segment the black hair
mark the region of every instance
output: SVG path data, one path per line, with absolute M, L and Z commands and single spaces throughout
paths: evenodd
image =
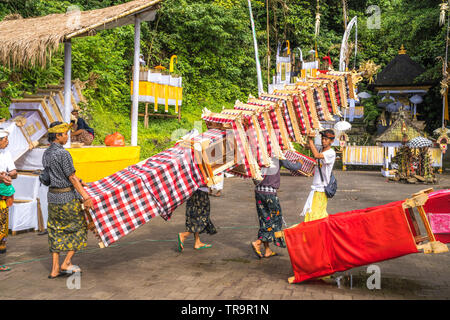
M 335 136 L 335 132 L 331 129 L 326 129 L 320 132 L 321 135 L 326 137 L 332 140 L 334 140 Z
M 56 140 L 57 134 L 58 133 L 48 133 L 48 141 L 51 143 Z M 54 127 L 58 125 L 63 124 L 63 122 L 57 121 L 52 123 L 51 123 L 49 127 L 50 128 Z

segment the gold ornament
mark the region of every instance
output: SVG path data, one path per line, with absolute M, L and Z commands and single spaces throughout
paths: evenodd
M 437 138 L 437 143 L 438 143 L 441 150 L 444 155 L 446 151 L 448 146 L 447 146 L 450 140 L 450 139 L 447 134 L 447 131 L 445 127 L 443 127 L 440 129 L 441 133 L 438 139 Z
M 373 78 L 380 68 L 380 65 L 376 65 L 373 61 L 374 60 L 369 60 L 364 62 L 360 65 L 359 72 L 361 72 L 364 78 L 369 79 L 369 84 L 373 83 L 374 82 Z

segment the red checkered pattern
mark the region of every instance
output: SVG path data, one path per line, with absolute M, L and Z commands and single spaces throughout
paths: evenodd
M 249 143 L 249 145 L 257 161 L 258 165 L 262 166 L 263 164 L 262 153 L 258 142 L 256 130 L 254 126 L 252 121 L 249 119 L 248 121 L 248 125 L 246 131 Z
M 239 134 L 238 133 L 236 124 L 233 120 L 232 125 L 233 129 L 235 133 L 236 145 L 237 143 L 238 151 L 238 155 L 237 160 L 238 158 L 238 164 L 244 164 L 246 175 L 243 175 L 243 177 L 250 178 L 252 178 L 252 176 L 249 163 L 247 157 L 245 156 L 245 152 L 242 141 Z M 230 168 L 229 171 L 232 171 L 232 168 Z M 242 160 L 243 157 L 243 162 Z
M 98 181 L 89 184 L 85 189 L 88 194 L 93 200 L 94 207 L 91 211 L 91 215 L 104 245 L 108 246 L 135 229 L 162 213 L 162 209 L 155 200 L 140 176 L 139 176 L 125 169 Z
M 142 165 L 135 165 L 128 168 L 131 172 L 139 175 L 150 192 L 156 201 L 162 209 L 160 216 L 166 220 L 169 220 L 173 211 L 193 194 L 200 186 L 206 184 L 195 161 L 192 149 L 177 146 L 171 148 L 151 157 Z
M 274 130 L 278 139 L 279 144 L 282 149 L 285 147 L 283 143 L 283 142 L 280 130 L 280 126 L 277 118 L 276 113 L 274 109 L 271 109 L 269 113 L 269 114 L 272 124 Z
M 171 217 L 172 212 L 192 195 L 199 187 L 205 183 L 198 167 L 193 160 L 193 150 L 189 148 L 174 147 L 148 159 L 143 165 L 134 165 L 98 181 L 89 184 L 85 189 L 93 201 L 94 206 L 91 212 L 92 217 L 99 234 L 104 244 L 108 246 L 156 216 L 160 216 L 167 220 Z
M 271 157 L 272 154 L 272 149 L 271 142 L 267 127 L 266 126 L 264 118 L 262 114 L 259 114 L 258 117 L 259 124 L 261 129 L 263 133 L 264 139 L 265 139 L 268 153 Z
M 298 95 L 293 95 L 293 101 L 294 109 L 297 115 L 300 126 L 300 128 L 302 135 L 305 135 L 306 133 L 306 127 L 305 120 L 303 116 L 303 111 L 302 113 L 301 105 L 299 100 Z
M 283 143 L 279 125 L 275 110 L 272 106 L 263 105 L 255 103 L 250 103 L 248 104 L 255 105 L 265 107 L 269 107 L 269 116 L 272 123 L 272 126 L 275 132 L 279 144 L 281 148 L 284 148 L 284 144 Z
M 329 112 L 331 113 L 329 114 L 333 114 L 332 103 L 331 105 L 331 100 L 328 90 L 328 88 L 326 87 L 323 88 L 324 92 L 324 93 L 326 100 Z
M 195 136 L 193 139 L 196 142 L 200 142 L 204 140 L 209 140 L 212 142 L 214 142 L 218 140 L 225 139 L 226 137 L 226 132 L 225 130 L 213 129 L 209 129 L 209 130 L 205 132 L 200 135 Z
M 263 165 L 262 153 L 261 152 L 258 141 L 257 136 L 256 130 L 253 123 L 252 118 L 252 116 L 248 115 L 243 115 L 244 123 L 244 127 L 246 131 L 248 142 L 249 140 L 249 146 L 252 151 L 253 155 L 255 155 L 256 160 L 259 166 Z M 226 111 L 222 111 L 223 114 L 233 114 Z
M 293 127 L 289 112 L 287 106 L 286 101 L 273 97 L 261 97 L 261 99 L 274 102 L 278 102 L 277 101 L 282 103 L 283 113 L 284 118 L 286 127 L 289 135 L 293 140 L 295 140 L 295 136 Z
M 266 143 L 267 149 L 269 155 L 272 155 L 272 148 L 270 138 L 269 136 L 267 127 L 266 127 L 263 115 L 261 113 L 257 115 L 257 117 L 264 139 Z M 235 109 L 238 110 L 242 110 L 253 111 L 253 109 L 247 108 L 244 106 L 235 106 Z
M 334 81 L 334 86 L 336 98 L 338 107 L 341 107 L 342 106 L 340 98 L 340 93 L 339 86 L 337 81 Z
M 210 116 L 206 117 L 203 117 L 202 120 L 217 123 L 231 123 L 234 133 L 238 150 L 238 160 L 239 164 L 244 164 L 245 169 L 247 176 L 244 176 L 250 178 L 252 177 L 249 163 L 247 157 L 245 156 L 245 152 L 244 148 L 243 143 L 239 135 L 235 121 L 232 119 L 226 119 L 218 117 Z M 231 168 L 226 171 L 231 171 L 234 169 L 232 168 Z M 242 158 L 244 159 L 242 162 Z
M 313 122 L 311 113 L 307 98 L 306 93 L 306 91 L 303 95 L 303 100 L 305 105 L 306 111 L 307 109 L 308 120 L 310 124 L 311 128 L 313 126 Z
M 351 97 L 350 96 L 349 87 L 349 85 L 347 77 L 344 77 L 345 82 L 346 92 L 347 98 Z
M 297 161 L 302 163 L 302 167 L 300 170 L 296 171 L 291 171 L 291 174 L 295 176 L 303 175 L 307 176 L 311 176 L 314 174 L 314 170 L 316 165 L 316 161 L 314 159 L 304 155 L 298 152 L 289 150 L 284 153 L 287 160 L 293 162 Z
M 325 121 L 325 117 L 322 104 L 321 104 L 318 93 L 316 89 L 313 90 L 313 95 L 319 121 Z

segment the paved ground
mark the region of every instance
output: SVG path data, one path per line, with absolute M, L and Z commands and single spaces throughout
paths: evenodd
M 250 249 L 250 241 L 255 239 L 258 225 L 255 208 L 252 182 L 236 178 L 225 180 L 224 196 L 220 198 L 211 197 L 212 218 L 219 232 L 213 236 L 203 235 L 202 240 L 212 243 L 214 248 L 200 251 L 192 250 L 193 240 L 187 240 L 184 252 L 179 254 L 176 249 L 176 234 L 184 230 L 184 205 L 176 210 L 170 223 L 157 218 L 127 236 L 109 248 L 99 249 L 93 236 L 89 233 L 89 246 L 87 250 L 76 255 L 73 262 L 83 269 L 79 289 L 68 289 L 67 278 L 47 279 L 51 265 L 46 236 L 39 236 L 35 233 L 22 234 L 9 238 L 8 253 L 1 258 L 0 262 L 10 265 L 13 271 L 0 273 L 0 300 L 7 299 L 209 299 L 217 300 L 242 299 L 296 299 L 450 299 L 450 253 L 438 254 L 413 254 L 376 264 L 381 268 L 381 290 L 370 290 L 366 288 L 367 267 L 361 267 L 337 274 L 352 278 L 352 288 L 349 282 L 340 285 L 309 282 L 290 285 L 286 280 L 293 274 L 287 250 L 277 249 L 281 256 L 258 260 Z M 336 171 L 340 191 L 329 203 L 328 212 L 333 213 L 365 208 L 407 198 L 412 194 L 427 187 L 426 185 L 410 185 L 388 182 L 376 171 Z M 279 195 L 286 223 L 291 225 L 302 221 L 298 214 L 307 198 L 312 178 L 283 176 Z M 450 188 L 450 175 L 443 175 L 435 189 Z M 71 284 L 76 285 L 75 279 Z

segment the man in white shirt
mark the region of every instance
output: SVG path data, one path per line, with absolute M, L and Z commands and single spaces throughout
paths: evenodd
M 17 172 L 10 153 L 4 149 L 9 145 L 8 137 L 9 133 L 8 131 L 0 129 L 0 254 L 6 253 L 6 247 L 9 223 L 8 222 L 9 208 L 12 204 L 14 189 L 12 186 L 12 179 L 17 178 Z M 0 265 L 0 271 L 9 271 L 8 267 Z
M 335 152 L 331 147 L 335 137 L 334 131 L 332 129 L 328 129 L 320 132 L 321 136 L 322 147 L 319 153 L 313 141 L 315 134 L 313 131 L 308 137 L 308 143 L 315 159 L 317 160 L 318 164 L 315 169 L 313 181 L 311 188 L 312 189 L 307 200 L 301 215 L 305 217 L 304 221 L 306 222 L 321 219 L 328 216 L 326 209 L 328 200 L 324 189 L 329 183 L 336 156 Z

